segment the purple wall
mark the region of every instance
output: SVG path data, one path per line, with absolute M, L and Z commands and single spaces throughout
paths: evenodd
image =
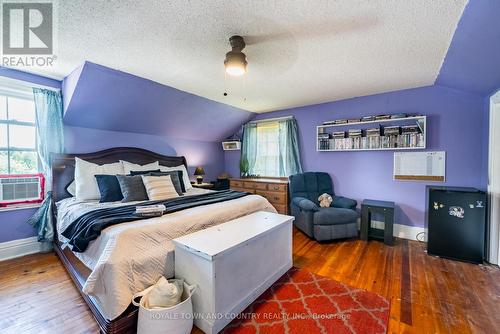
M 32 215 L 33 215 L 36 209 L 29 209 L 15 210 L 0 212 L 0 224 L 1 228 L 0 233 L 0 243 L 13 240 L 26 238 L 31 237 L 36 235 L 36 231 L 32 227 L 26 223 L 27 219 Z
M 247 121 L 253 114 L 247 111 L 223 104 L 133 75 L 86 61 L 83 67 L 72 72 L 64 81 L 63 90 L 65 109 L 64 121 L 67 125 L 105 130 L 140 133 L 192 140 L 209 141 L 220 141 L 232 133 L 236 127 Z
M 458 25 L 436 82 L 439 85 L 451 87 L 485 96 L 490 94 L 500 87 L 500 20 L 499 16 L 500 10 L 500 0 L 481 0 L 475 1 L 471 0 L 466 7 Z
M 82 71 L 84 67 L 85 63 L 75 69 L 68 75 L 63 79 L 61 90 L 62 88 L 63 102 L 63 108 L 64 114 L 68 108 L 69 104 L 72 99 L 74 93 L 79 79 Z
M 188 163 L 191 179 L 196 166 L 203 166 L 206 172 L 205 179 L 209 181 L 213 180 L 224 171 L 224 157 L 220 142 L 208 142 L 178 139 L 160 136 L 113 131 L 109 131 L 77 127 L 65 126 L 65 140 L 66 152 L 77 153 L 91 152 L 114 147 L 126 146 L 143 148 L 166 155 L 184 155 Z
M 0 76 L 6 77 L 23 81 L 30 82 L 35 84 L 47 86 L 60 89 L 61 87 L 61 81 L 41 76 L 13 69 L 0 66 Z
M 386 113 L 390 114 L 402 112 L 428 115 L 428 141 L 427 150 L 446 150 L 446 185 L 468 186 L 486 188 L 483 166 L 487 160 L 483 132 L 485 121 L 483 99 L 476 95 L 438 86 L 431 86 L 422 88 L 399 91 L 280 111 L 258 115 L 255 119 L 261 119 L 292 115 L 298 120 L 300 148 L 304 171 L 326 171 L 332 176 L 336 193 L 343 196 L 351 197 L 359 201 L 366 199 L 374 199 L 395 201 L 398 206 L 396 223 L 413 226 L 424 226 L 425 200 L 425 182 L 393 181 L 393 151 L 327 152 L 316 152 L 316 126 L 325 121 L 344 118 Z M 226 170 L 234 175 L 238 174 L 239 152 L 225 152 Z

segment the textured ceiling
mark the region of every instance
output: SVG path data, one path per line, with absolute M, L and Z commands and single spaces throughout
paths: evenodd
M 103 1 L 73 0 L 59 1 L 58 14 L 57 60 L 55 67 L 34 69 L 38 73 L 62 78 L 86 60 L 124 71 L 217 101 L 251 111 L 262 112 L 433 84 L 436 78 L 467 0 L 414 0 L 410 1 L 386 0 L 291 1 L 287 0 L 263 1 L 205 1 Z M 224 55 L 229 49 L 228 37 L 235 34 L 243 35 L 247 42 L 248 74 L 243 78 L 225 80 L 223 65 Z

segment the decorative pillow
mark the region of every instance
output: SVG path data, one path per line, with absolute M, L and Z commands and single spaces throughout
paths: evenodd
M 160 165 L 159 167 L 162 172 L 177 171 L 182 171 L 183 173 L 182 177 L 184 186 L 186 191 L 192 188 L 192 187 L 191 183 L 189 179 L 189 175 L 185 165 L 175 166 L 177 167 L 172 167 L 162 166 Z
M 66 191 L 71 195 L 74 197 L 76 193 L 76 183 L 74 179 L 66 188 Z
M 155 169 L 157 170 L 152 170 L 136 171 L 130 171 L 129 175 L 131 176 L 140 175 L 144 175 L 156 172 L 161 172 L 160 169 Z
M 179 196 L 171 180 L 171 175 L 161 176 L 151 176 L 141 175 L 142 179 L 147 192 L 147 194 L 150 200 L 164 200 L 179 197 Z
M 158 161 L 151 163 L 143 165 L 136 164 L 121 160 L 120 161 L 123 165 L 124 173 L 129 175 L 131 171 L 141 171 L 156 170 L 160 168 L 159 166 L 159 162 Z
M 143 201 L 148 200 L 148 196 L 141 177 L 140 175 L 134 176 L 116 175 L 117 179 L 118 180 L 123 197 L 122 202 Z
M 100 200 L 100 194 L 95 175 L 102 174 L 110 175 L 123 174 L 123 168 L 122 163 L 118 162 L 109 164 L 100 165 L 89 162 L 76 157 L 75 160 L 75 184 L 76 188 L 75 193 L 77 199 L 82 200 Z
M 171 177 L 172 182 L 177 192 L 181 197 L 185 191 L 184 185 L 182 177 L 182 171 L 173 171 L 169 172 L 152 172 L 144 175 L 155 176 L 161 176 L 170 175 Z
M 116 176 L 117 175 L 95 175 L 100 193 L 100 203 L 109 202 L 121 201 L 123 199 L 123 195 L 121 191 L 120 185 Z

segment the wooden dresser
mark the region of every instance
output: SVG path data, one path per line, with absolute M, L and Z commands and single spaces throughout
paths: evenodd
M 280 214 L 288 214 L 288 179 L 258 178 L 247 178 L 243 179 L 230 179 L 230 188 L 234 190 L 248 192 L 260 195 L 266 198 L 276 209 Z

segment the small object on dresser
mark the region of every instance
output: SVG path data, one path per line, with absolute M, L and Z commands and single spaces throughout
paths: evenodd
M 155 217 L 162 216 L 166 208 L 164 205 L 160 204 L 158 205 L 138 206 L 136 208 L 135 214 L 142 217 Z
M 202 184 L 203 182 L 203 175 L 205 175 L 205 171 L 204 171 L 203 167 L 199 166 L 200 167 L 197 167 L 194 173 L 195 177 L 196 175 L 197 182 L 198 184 Z
M 360 118 L 355 118 L 351 119 L 348 119 L 348 123 L 356 123 L 360 122 Z
M 376 117 L 375 115 L 375 120 L 383 120 L 390 119 L 391 117 L 391 115 L 377 115 Z

